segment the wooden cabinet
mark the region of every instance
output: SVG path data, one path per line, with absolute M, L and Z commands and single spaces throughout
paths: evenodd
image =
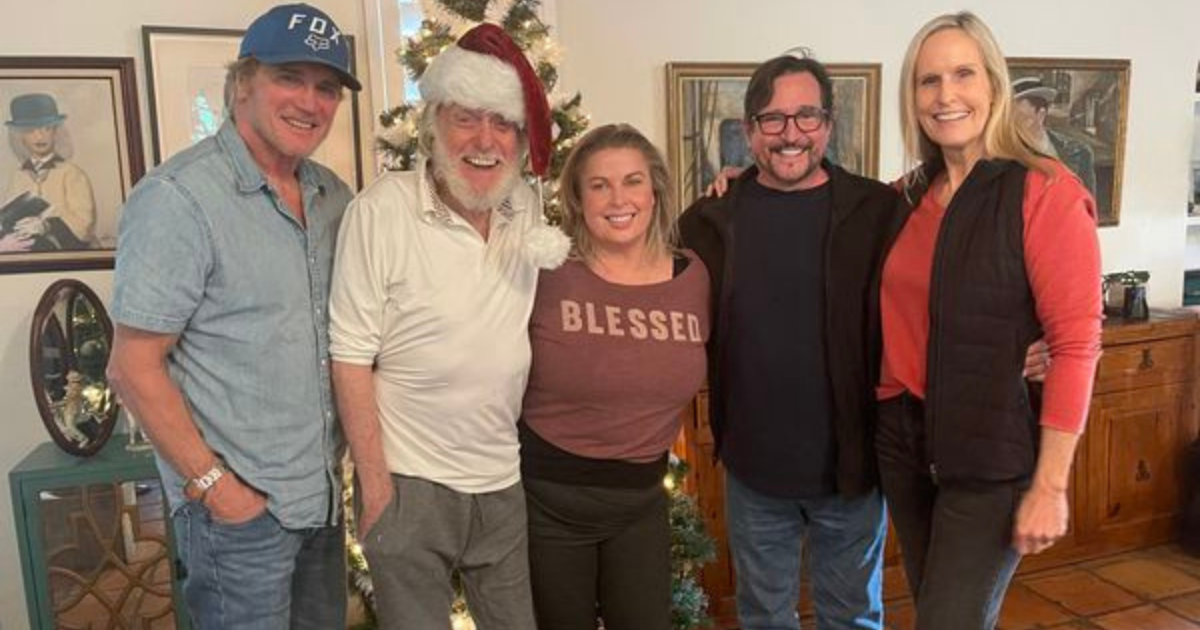
M 1186 439 L 1185 408 L 1185 387 L 1179 383 L 1160 387 L 1153 392 L 1128 391 L 1098 396 L 1090 420 L 1094 423 L 1086 438 L 1090 459 L 1087 474 L 1089 504 L 1084 522 L 1087 528 L 1079 534 L 1083 542 L 1105 543 L 1117 547 L 1130 543 L 1150 543 L 1167 539 L 1180 503 L 1176 494 L 1180 485 L 1175 473 L 1179 466 L 1180 443 Z
M 1182 453 L 1197 436 L 1197 335 L 1200 330 L 1194 313 L 1185 312 L 1154 312 L 1149 321 L 1133 322 L 1118 320 L 1106 322 L 1103 335 L 1104 353 L 1098 367 L 1088 426 L 1078 449 L 1071 486 L 1072 520 L 1069 534 L 1048 552 L 1025 559 L 1021 571 L 1029 571 L 1169 541 L 1176 537 L 1181 505 Z M 710 598 L 710 613 L 721 627 L 736 627 L 733 572 L 725 533 L 723 473 L 712 461 L 714 444 L 708 424 L 707 393 L 701 393 L 686 414 L 677 452 L 691 464 L 687 489 L 695 493 L 710 534 L 717 540 L 718 558 L 704 569 L 703 584 Z M 894 536 L 890 536 L 885 556 L 885 599 L 906 595 L 906 587 Z M 801 610 L 807 610 L 812 601 L 804 596 Z
M 1091 555 L 1168 541 L 1174 537 L 1181 504 L 1182 453 L 1197 435 L 1196 397 L 1196 344 L 1193 320 L 1159 318 L 1143 324 L 1107 328 L 1105 354 L 1101 361 L 1085 439 L 1087 462 L 1076 475 L 1080 483 L 1087 483 L 1087 502 L 1076 542 Z
M 123 440 L 111 440 L 98 454 L 84 459 L 63 453 L 52 442 L 39 445 L 8 474 L 31 629 L 36 630 L 58 628 L 139 628 L 149 630 L 188 629 L 186 614 L 177 619 L 174 611 L 185 609 L 172 577 L 173 554 L 162 489 L 151 452 L 127 452 Z

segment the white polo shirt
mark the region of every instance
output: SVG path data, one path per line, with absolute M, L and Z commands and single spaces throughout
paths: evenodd
M 357 196 L 347 209 L 338 240 L 330 302 L 330 351 L 335 360 L 357 365 L 375 365 L 374 382 L 386 461 L 392 472 L 427 479 L 467 494 L 503 490 L 519 480 L 519 450 L 516 426 L 530 363 L 528 326 L 539 271 L 524 254 L 524 233 L 543 222 L 535 193 L 522 182 L 513 191 L 508 209 L 493 211 L 488 242 L 458 214 L 435 205 L 422 162 L 417 171 L 388 173 Z

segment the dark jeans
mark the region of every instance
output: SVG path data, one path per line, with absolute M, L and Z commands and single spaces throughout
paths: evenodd
M 1023 483 L 936 483 L 931 479 L 922 401 L 906 394 L 880 403 L 876 447 L 883 489 L 903 555 L 906 574 L 917 607 L 916 630 L 990 630 L 995 626 L 1004 595 L 1020 558 L 1011 545 L 1013 518 L 1023 491 Z
M 670 536 L 667 495 L 661 484 L 642 489 L 612 488 L 564 484 L 526 477 L 524 481 L 528 510 L 530 563 L 538 630 L 595 630 L 597 616 L 603 617 L 605 630 L 670 630 Z

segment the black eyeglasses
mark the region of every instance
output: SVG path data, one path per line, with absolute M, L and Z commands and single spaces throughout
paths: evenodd
M 829 112 L 819 107 L 804 106 L 800 108 L 796 113 L 791 115 L 773 112 L 753 115 L 752 119 L 761 133 L 768 135 L 779 135 L 784 133 L 789 120 L 794 121 L 796 127 L 800 132 L 810 133 L 820 128 L 829 119 Z

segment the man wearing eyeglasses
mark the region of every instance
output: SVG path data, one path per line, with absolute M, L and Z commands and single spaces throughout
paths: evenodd
M 797 629 L 802 540 L 807 542 L 817 626 L 823 630 L 882 627 L 881 571 L 885 531 L 883 502 L 878 490 L 870 432 L 878 360 L 877 309 L 871 284 L 896 193 L 887 185 L 851 174 L 824 158 L 835 120 L 831 79 L 817 60 L 786 55 L 765 62 L 753 73 L 745 97 L 745 130 L 755 163 L 732 182 L 725 196 L 699 199 L 680 219 L 683 241 L 701 256 L 711 273 L 716 327 L 709 344 L 710 419 L 718 455 L 726 467 L 726 519 L 736 577 L 738 617 L 742 630 Z

